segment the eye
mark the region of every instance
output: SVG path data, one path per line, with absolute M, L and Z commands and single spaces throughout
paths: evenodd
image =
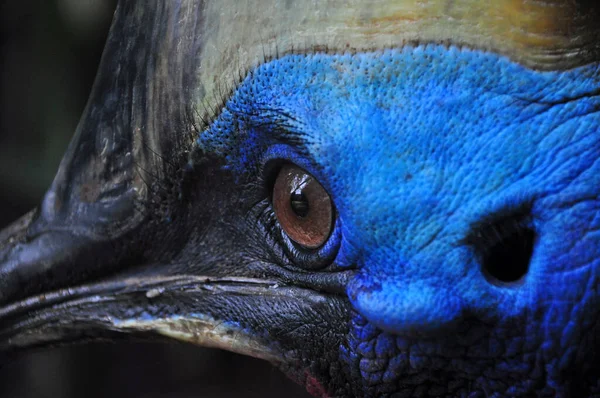
M 298 166 L 287 164 L 280 169 L 273 187 L 272 202 L 275 215 L 284 233 L 294 242 L 303 248 L 312 250 L 317 249 L 325 244 L 332 232 L 334 221 L 334 211 L 330 196 L 316 179 Z

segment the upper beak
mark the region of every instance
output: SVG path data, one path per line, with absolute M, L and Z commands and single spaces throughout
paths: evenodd
M 79 257 L 75 253 L 85 253 L 85 242 L 66 231 L 50 232 L 33 237 L 28 231 L 35 223 L 35 213 L 31 212 L 1 232 L 0 270 L 2 287 L 2 301 L 0 307 L 0 350 L 3 356 L 11 356 L 26 349 L 62 343 L 109 338 L 113 340 L 127 336 L 142 338 L 168 337 L 207 346 L 225 349 L 275 362 L 281 362 L 281 356 L 269 343 L 254 335 L 246 333 L 233 322 L 228 322 L 219 309 L 224 301 L 234 305 L 236 300 L 253 301 L 276 295 L 278 305 L 286 305 L 286 300 L 297 302 L 299 289 L 278 287 L 276 282 L 249 278 L 216 278 L 188 275 L 171 276 L 148 272 L 121 274 L 105 277 L 98 282 L 75 284 L 64 278 L 72 267 L 82 267 L 87 256 Z

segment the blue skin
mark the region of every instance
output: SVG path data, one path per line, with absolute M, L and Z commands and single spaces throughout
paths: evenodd
M 510 374 L 520 381 L 502 389 L 509 395 L 529 391 L 533 372 L 543 366 L 547 391 L 561 392 L 561 375 L 586 348 L 581 337 L 594 326 L 599 313 L 600 227 L 600 64 L 561 72 L 540 72 L 527 69 L 493 53 L 431 45 L 368 53 L 335 55 L 326 54 L 290 55 L 259 66 L 241 83 L 221 114 L 197 140 L 201 150 L 223 154 L 234 174 L 257 170 L 269 158 L 291 159 L 312 173 L 329 192 L 338 212 L 336 231 L 328 248 L 340 247 L 334 262 L 341 267 L 354 267 L 359 271 L 346 290 L 355 312 L 347 344 L 340 346 L 340 358 L 352 368 L 358 370 L 365 386 L 380 385 L 402 373 L 410 375 L 446 365 L 450 362 L 434 363 L 426 358 L 463 358 L 463 362 L 452 362 L 458 373 L 468 374 L 469 358 L 492 358 L 495 364 L 481 363 L 476 373 L 487 380 L 487 388 L 498 388 L 483 373 L 493 367 L 496 380 Z M 529 203 L 533 227 L 537 235 L 529 269 L 521 284 L 502 286 L 487 281 L 472 247 L 463 242 L 474 224 L 491 214 L 516 208 Z M 467 317 L 492 327 L 491 337 L 480 345 L 466 339 L 459 345 L 440 335 L 456 327 Z

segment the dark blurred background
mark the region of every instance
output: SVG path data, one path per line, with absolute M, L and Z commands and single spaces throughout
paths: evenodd
M 0 228 L 14 220 L 38 203 L 49 185 L 74 131 L 92 85 L 115 6 L 117 0 L 0 0 Z M 0 397 L 37 398 L 112 397 L 143 398 L 226 397 L 307 397 L 303 390 L 265 362 L 224 352 L 185 345 L 131 344 L 120 343 L 77 346 L 30 354 L 0 369 Z

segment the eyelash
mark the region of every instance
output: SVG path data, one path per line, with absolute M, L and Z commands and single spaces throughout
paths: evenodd
M 270 248 L 271 254 L 275 255 L 277 260 L 283 263 L 282 265 L 293 265 L 293 260 L 287 255 L 285 250 L 279 237 L 282 232 L 269 199 L 267 196 L 255 206 L 255 210 L 258 214 L 256 221 L 261 229 L 262 231 L 261 237 L 263 242 L 265 242 L 267 247 Z

